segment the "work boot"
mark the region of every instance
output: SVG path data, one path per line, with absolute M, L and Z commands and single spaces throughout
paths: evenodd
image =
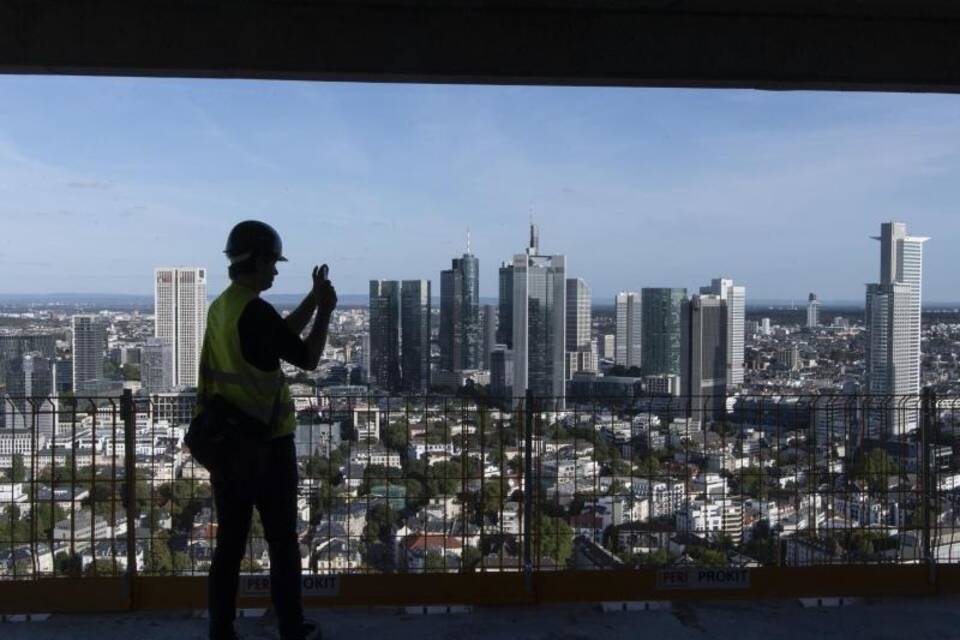
M 305 619 L 302 623 L 299 631 L 292 635 L 281 635 L 281 640 L 321 640 L 322 635 L 318 624 L 314 620 Z
M 236 632 L 232 625 L 227 629 L 209 629 L 208 636 L 209 640 L 241 640 L 239 635 Z

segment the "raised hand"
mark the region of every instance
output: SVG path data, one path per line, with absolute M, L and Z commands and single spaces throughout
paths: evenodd
M 331 314 L 336 307 L 337 303 L 337 298 L 335 289 L 327 277 L 329 270 L 328 265 L 324 264 L 319 267 L 315 266 L 312 271 L 312 279 L 313 281 L 312 294 L 317 304 L 319 313 L 327 315 Z

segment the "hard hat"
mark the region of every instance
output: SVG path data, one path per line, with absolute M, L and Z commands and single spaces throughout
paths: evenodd
M 282 241 L 276 230 L 272 226 L 260 221 L 248 220 L 239 223 L 233 227 L 229 235 L 224 253 L 229 257 L 231 264 L 245 260 L 255 255 L 274 256 L 277 261 L 287 261 L 282 252 Z

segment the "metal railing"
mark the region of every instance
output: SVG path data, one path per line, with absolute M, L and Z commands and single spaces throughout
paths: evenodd
M 323 575 L 402 573 L 521 573 L 661 567 L 786 567 L 820 565 L 944 565 L 960 561 L 960 466 L 956 441 L 960 398 L 840 396 L 742 396 L 719 408 L 713 398 L 637 397 L 581 400 L 523 397 L 505 403 L 478 397 L 431 396 L 325 395 L 296 398 L 298 423 L 295 439 L 299 464 L 298 533 L 304 572 Z M 193 398 L 183 395 L 138 397 L 129 394 L 112 398 L 4 398 L 0 454 L 0 580 L 29 580 L 49 577 L 206 575 L 216 540 L 216 520 L 209 477 L 182 446 Z M 269 551 L 256 514 L 242 570 L 253 573 L 269 571 Z

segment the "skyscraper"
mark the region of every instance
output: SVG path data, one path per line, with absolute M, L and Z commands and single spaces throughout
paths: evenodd
M 644 375 L 670 374 L 679 376 L 681 371 L 681 355 L 683 308 L 687 303 L 687 294 L 685 288 L 644 288 L 641 292 L 642 321 L 641 325 L 643 359 L 642 364 Z
M 172 390 L 173 384 L 172 371 L 173 351 L 171 342 L 163 338 L 149 338 L 142 350 L 140 371 L 142 387 L 149 393 L 166 393 Z
M 514 365 L 513 360 L 513 352 L 500 345 L 491 353 L 490 376 L 490 393 L 496 399 L 509 401 L 514 397 L 513 384 Z
M 479 292 L 479 263 L 477 258 L 469 253 L 469 246 L 468 251 L 460 258 L 452 259 L 452 269 L 441 271 L 441 307 L 439 332 L 440 354 L 440 369 L 448 371 L 457 371 L 481 368 L 481 346 Z
M 56 337 L 51 334 L 31 334 L 29 335 L 0 335 L 0 360 L 22 357 L 25 353 L 38 352 L 47 358 L 54 358 L 56 354 Z
M 540 255 L 536 226 L 530 225 L 530 244 L 525 253 L 515 255 L 513 261 L 513 357 L 514 361 L 513 390 L 515 396 L 520 396 L 529 389 L 535 396 L 550 399 L 553 407 L 563 407 L 565 384 L 566 273 L 564 255 Z
M 68 392 L 73 392 L 73 362 L 72 358 L 57 358 L 55 362 L 55 385 L 58 396 Z
M 365 380 L 369 382 L 372 378 L 371 369 L 370 336 L 369 332 L 364 334 L 361 337 L 361 367 Z
M 99 317 L 94 315 L 74 315 L 72 319 L 73 379 L 73 392 L 79 395 L 87 391 L 93 382 L 103 379 L 103 360 L 106 347 L 106 327 Z
M 865 361 L 868 391 L 872 397 L 871 402 L 883 408 L 868 412 L 868 431 L 876 437 L 885 431 L 899 436 L 917 427 L 917 402 L 920 386 L 922 271 L 923 245 L 929 238 L 908 236 L 905 223 L 889 222 L 881 224 L 881 236 L 873 238 L 881 242 L 881 265 L 880 282 L 867 285 L 865 322 L 867 333 Z
M 397 391 L 401 386 L 399 338 L 400 308 L 400 285 L 399 281 L 371 280 L 369 295 L 369 331 L 370 353 L 368 374 L 371 382 L 389 391 Z
M 199 360 L 205 331 L 207 303 L 206 272 L 204 268 L 191 267 L 155 268 L 155 337 L 169 340 L 172 348 L 172 370 L 171 377 L 174 386 L 196 386 L 199 369 Z
M 599 336 L 598 345 L 598 351 L 602 357 L 608 360 L 614 361 L 615 357 L 616 335 L 615 334 L 604 334 Z
M 760 331 L 763 335 L 768 336 L 772 334 L 771 318 L 767 317 L 761 318 L 760 327 Z
M 0 407 L 6 414 L 4 422 L 7 428 L 33 429 L 37 434 L 52 435 L 54 431 L 57 393 L 55 383 L 55 361 L 40 352 L 26 352 L 21 357 L 9 359 L 5 378 L 6 392 L 10 397 L 5 399 Z
M 616 295 L 615 303 L 616 311 L 615 364 L 626 367 L 641 367 L 642 350 L 641 336 L 642 328 L 641 297 L 639 293 L 633 292 L 621 292 Z
M 807 313 L 807 319 L 806 324 L 807 328 L 815 328 L 820 326 L 820 308 L 821 304 L 816 293 L 810 293 L 808 298 Z
M 591 329 L 591 291 L 586 282 L 580 278 L 567 278 L 566 283 L 566 351 L 576 351 L 590 347 Z
M 728 351 L 726 358 L 727 364 L 726 384 L 728 388 L 733 389 L 742 385 L 744 378 L 745 286 L 735 286 L 733 280 L 725 278 L 716 278 L 711 281 L 711 286 L 701 287 L 700 293 L 717 295 L 726 302 L 726 307 L 728 316 L 726 324 L 727 330 L 726 342 Z
M 498 325 L 496 335 L 496 343 L 504 345 L 509 349 L 513 349 L 513 320 L 514 284 L 513 264 L 504 261 L 499 269 L 499 294 Z
M 591 339 L 591 324 L 592 320 L 591 293 L 590 288 L 582 278 L 567 278 L 566 283 L 566 378 L 570 379 L 574 373 L 581 371 L 597 371 L 597 357 Z
M 0 335 L 0 382 L 4 379 L 5 371 L 9 361 L 22 358 L 25 353 L 38 352 L 48 358 L 54 358 L 56 354 L 56 337 L 51 334 L 31 334 L 27 335 Z M 10 366 L 14 366 L 11 362 Z
M 699 424 L 704 425 L 720 416 L 724 411 L 729 351 L 727 343 L 729 314 L 727 308 L 728 301 L 718 295 L 702 294 L 692 296 L 685 311 L 683 322 L 684 338 L 682 342 L 681 367 L 681 394 L 686 402 L 689 416 Z
M 430 384 L 431 291 L 431 283 L 427 280 L 403 280 L 401 287 L 401 377 L 403 390 L 412 393 L 424 393 L 429 390 Z
M 491 354 L 497 345 L 496 336 L 499 329 L 499 325 L 496 305 L 485 304 L 482 309 L 483 339 L 483 351 L 481 360 L 482 368 L 486 370 L 490 370 L 490 362 Z

